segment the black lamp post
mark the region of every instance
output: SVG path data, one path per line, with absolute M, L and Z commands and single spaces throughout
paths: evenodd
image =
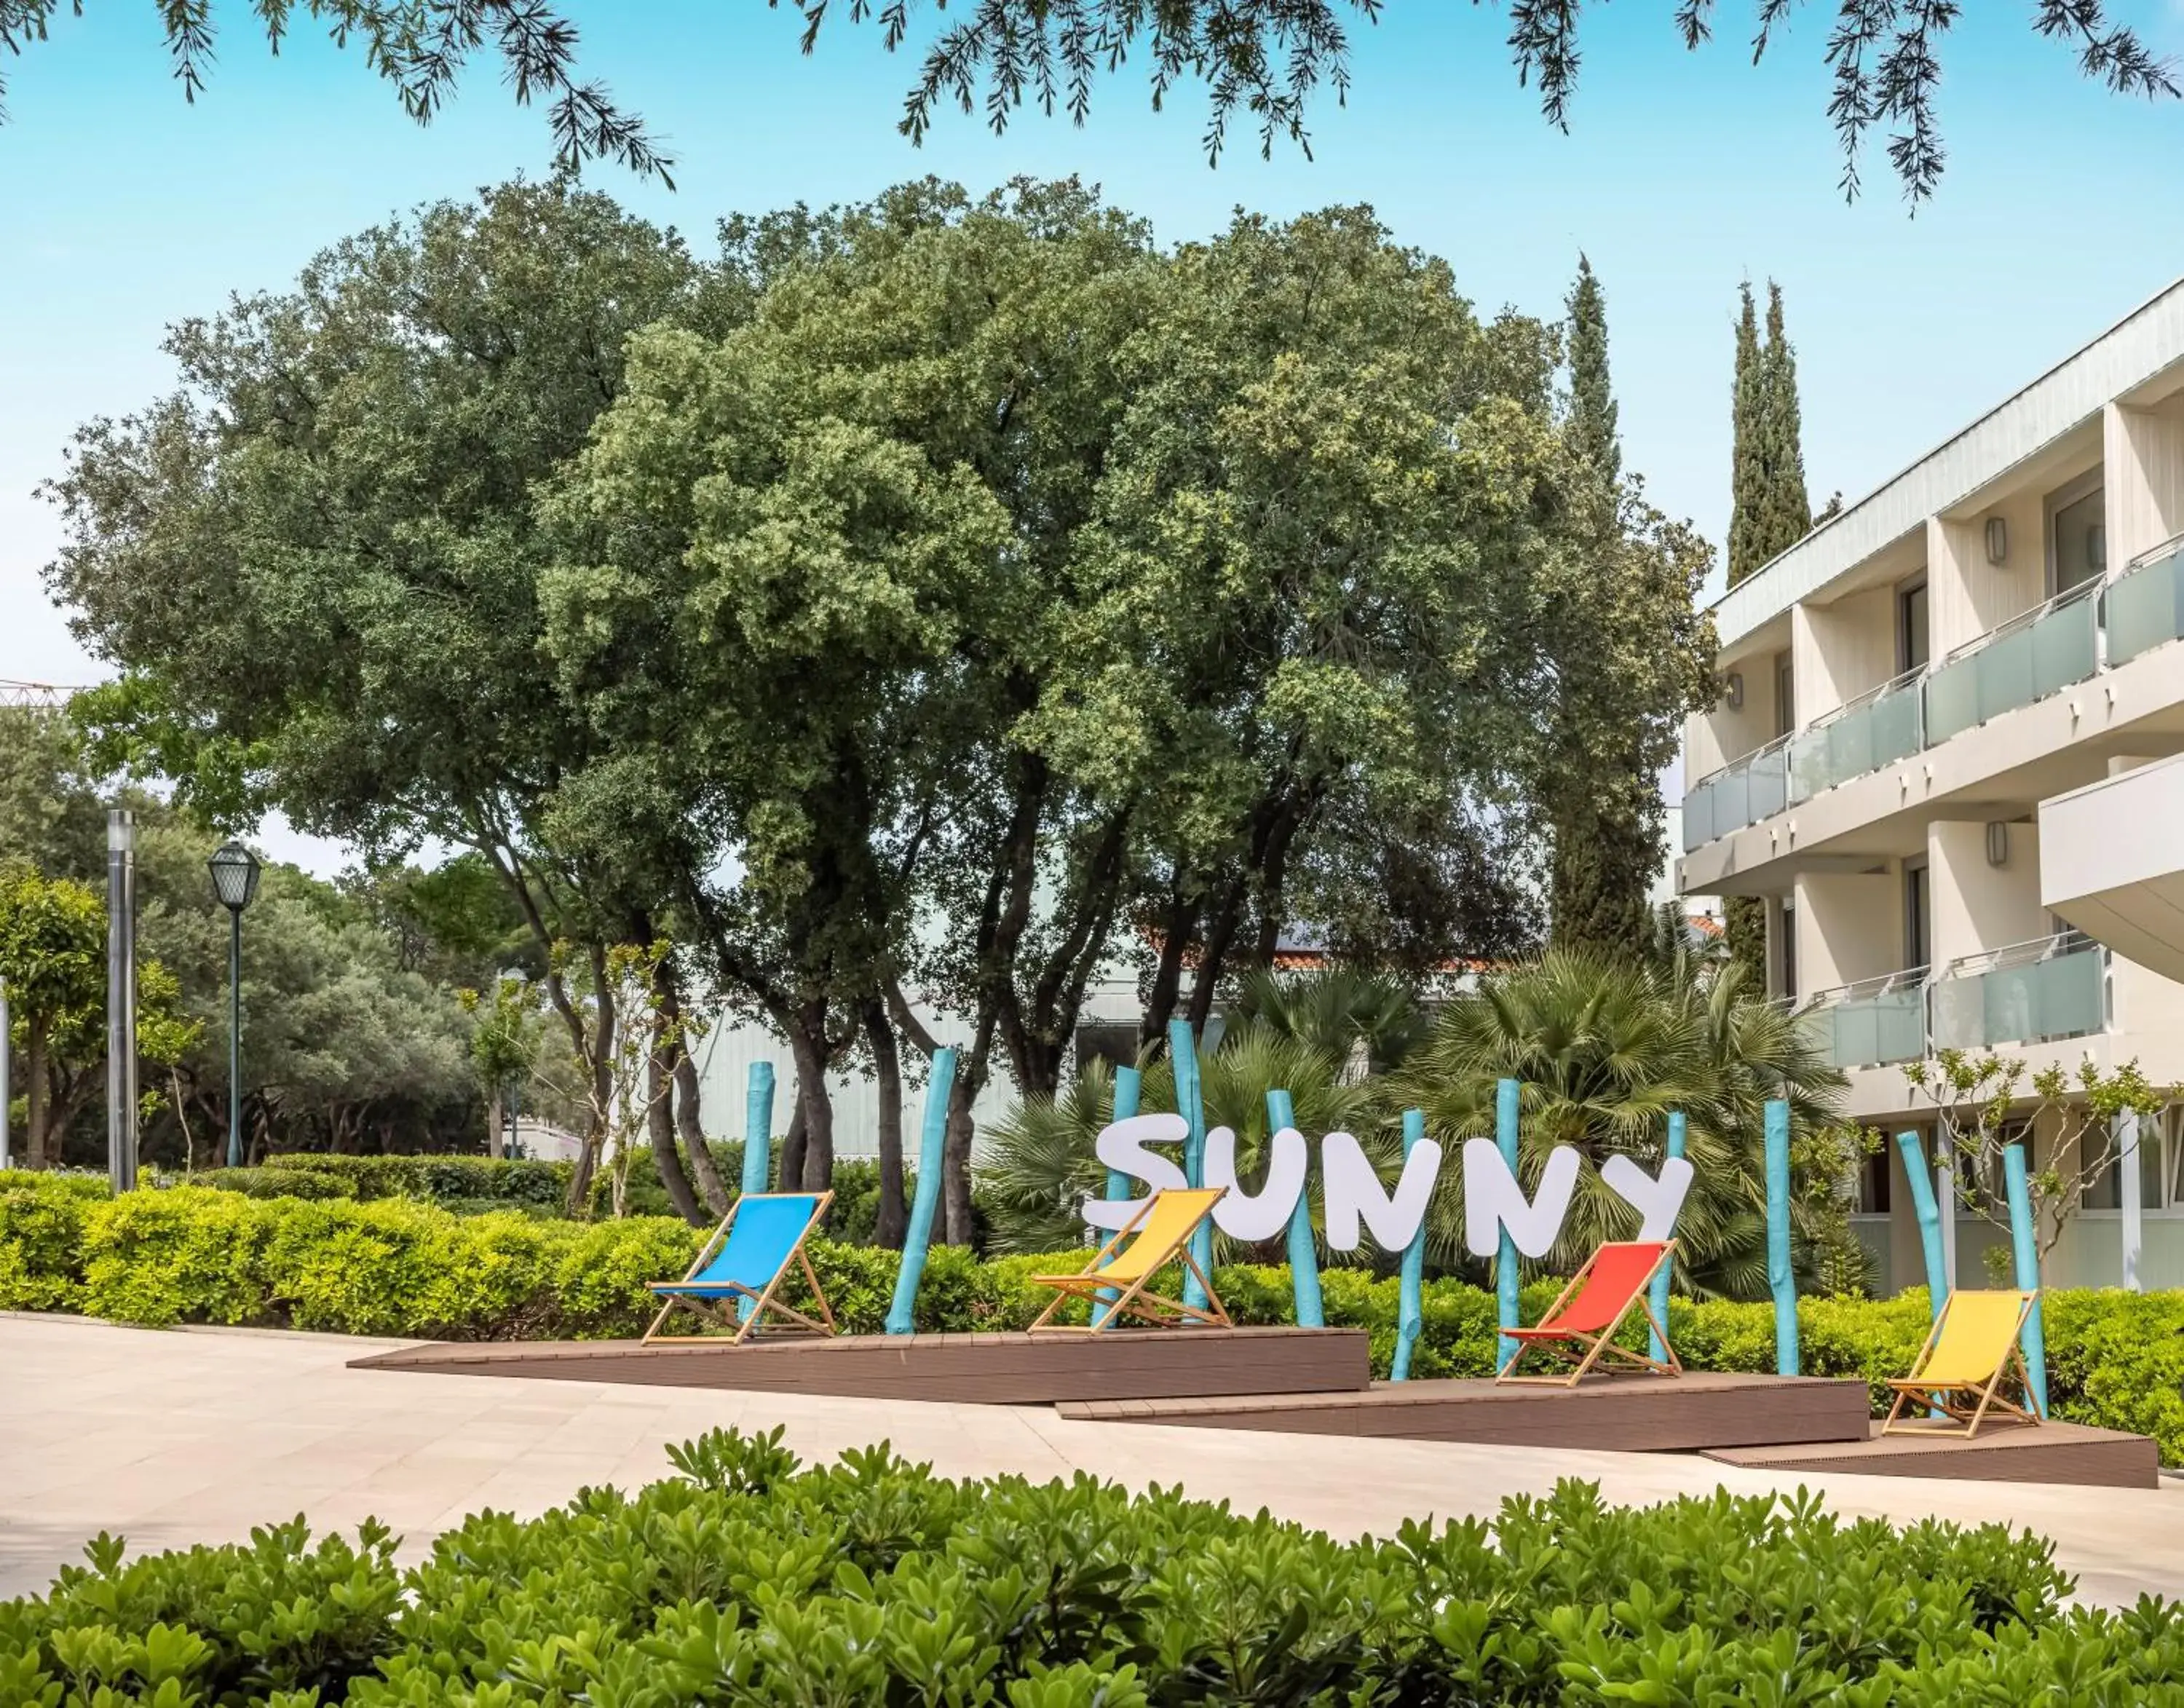
M 242 913 L 254 900 L 261 868 L 256 857 L 240 842 L 231 840 L 215 851 L 207 862 L 216 897 L 231 913 L 231 957 L 230 1122 L 226 1161 L 230 1167 L 241 1166 L 242 1157 L 240 1116 L 241 1097 L 240 1041 L 242 1015 L 240 993 L 240 936 Z

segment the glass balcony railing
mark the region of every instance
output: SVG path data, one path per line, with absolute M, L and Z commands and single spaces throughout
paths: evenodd
M 1683 846 L 1686 852 L 1718 837 L 1764 820 L 1792 803 L 1787 792 L 1790 757 L 1789 738 L 1784 738 L 1722 768 L 1687 790 L 1683 802 Z
M 1799 1012 L 1809 1035 L 1834 1067 L 1845 1069 L 1913 1061 L 1926 1054 L 1925 968 L 1919 967 L 1816 994 Z
M 1930 665 L 1885 682 L 1797 733 L 1780 739 L 1701 779 L 1686 791 L 1683 822 L 1685 852 L 1757 823 L 1838 785 L 1914 756 L 1972 728 L 2095 677 L 2105 664 L 2111 667 L 2169 639 L 2184 638 L 2184 535 L 2106 586 L 2098 580 L 2085 582 Z
M 1931 745 L 2003 713 L 2034 703 L 2094 675 L 2098 667 L 2099 581 L 2084 582 L 1953 653 L 1929 674 L 1925 685 L 1925 740 Z
M 2122 665 L 2159 645 L 2184 637 L 2184 536 L 2143 555 L 2108 589 L 2106 627 L 2108 661 L 2112 667 Z
M 1919 672 L 1914 669 L 1866 693 L 1819 720 L 1791 740 L 1788 804 L 1799 804 L 1825 790 L 1918 753 L 1923 745 L 1923 706 L 1919 688 Z
M 2108 951 L 2081 933 L 2067 932 L 1953 962 L 1932 985 L 1932 1036 L 1936 1047 L 1970 1050 L 2086 1035 L 2105 1030 L 2108 1007 Z

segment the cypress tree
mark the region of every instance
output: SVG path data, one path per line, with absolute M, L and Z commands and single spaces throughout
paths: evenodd
M 1572 449 L 1612 490 L 1621 475 L 1618 412 L 1611 386 L 1603 292 L 1587 258 L 1580 253 L 1578 275 L 1567 302 L 1569 321 L 1570 401 L 1567 433 Z
M 1640 690 L 1640 684 L 1607 680 L 1615 673 L 1600 668 L 1602 623 L 1649 621 L 1651 613 L 1630 609 L 1601 577 L 1586 589 L 1607 599 L 1578 601 L 1564 613 L 1551 824 L 1550 918 L 1556 944 L 1629 949 L 1645 926 L 1646 895 L 1662 860 L 1662 821 L 1656 781 L 1646 765 L 1645 712 L 1613 704 L 1616 695 Z M 1567 304 L 1570 378 L 1563 435 L 1593 504 L 1603 551 L 1619 550 L 1621 452 L 1609 368 L 1604 293 L 1583 254 Z
M 1770 279 L 1763 343 L 1750 282 L 1741 285 L 1732 401 L 1733 433 L 1732 510 L 1727 553 L 1727 582 L 1732 586 L 1800 539 L 1815 525 L 1805 481 L 1794 349 L 1786 334 L 1781 288 Z M 1730 897 L 1725 905 L 1726 934 L 1731 953 L 1762 984 L 1765 974 L 1764 903 L 1758 897 Z

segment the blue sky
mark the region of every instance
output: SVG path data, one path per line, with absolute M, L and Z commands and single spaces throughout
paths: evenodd
M 1807 466 L 1814 500 L 1863 494 L 2184 272 L 2184 104 L 2117 100 L 2079 78 L 2068 53 L 2025 27 L 2030 3 L 1974 5 L 1951 45 L 1941 99 L 1950 165 L 1936 201 L 1910 219 L 1878 153 L 1859 204 L 1843 204 L 1820 53 L 1832 0 L 1813 0 L 1758 71 L 1743 46 L 1751 7 L 1725 0 L 1723 41 L 1686 54 L 1660 4 L 1592 8 L 1571 135 L 1548 129 L 1507 61 L 1501 11 L 1448 0 L 1390 0 L 1382 25 L 1357 31 L 1351 108 L 1319 107 L 1311 161 L 1284 144 L 1264 163 L 1247 135 L 1212 170 L 1199 147 L 1205 107 L 1189 92 L 1156 115 L 1134 70 L 1102 86 L 1086 128 L 1025 114 L 998 140 L 977 119 L 950 114 L 921 150 L 893 128 L 915 66 L 838 19 L 811 60 L 798 56 L 796 15 L 758 3 L 591 3 L 566 7 L 582 28 L 582 65 L 644 114 L 678 159 L 676 193 L 601 165 L 593 181 L 706 248 L 720 214 L 861 198 L 894 181 L 933 171 L 982 188 L 1016 174 L 1084 176 L 1173 241 L 1216 230 L 1238 205 L 1279 215 L 1335 203 L 1370 202 L 1400 239 L 1445 255 L 1478 305 L 1556 313 L 1581 248 L 1604 280 L 1627 465 L 1646 474 L 1654 500 L 1720 542 L 1727 525 L 1731 332 L 1738 281 L 1780 280 L 1802 367 Z M 1 69 L 9 83 L 0 139 L 0 677 L 80 683 L 96 675 L 37 583 L 58 532 L 32 493 L 79 421 L 141 405 L 170 378 L 158 343 L 166 322 L 217 309 L 230 292 L 281 287 L 318 247 L 393 212 L 551 164 L 543 120 L 516 109 L 484 58 L 442 120 L 420 130 L 359 59 L 303 32 L 273 59 L 237 0 L 214 8 L 224 32 L 209 89 L 193 108 L 181 101 L 148 0 L 103 0 Z M 2167 0 L 2124 1 L 2113 13 L 2184 57 L 2184 11 Z

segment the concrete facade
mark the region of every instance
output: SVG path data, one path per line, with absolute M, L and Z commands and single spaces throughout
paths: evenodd
M 2184 282 L 2181 282 L 1735 587 L 1714 606 L 1725 698 L 1689 721 L 1679 892 L 1766 899 L 1773 995 L 1799 1007 L 1849 1080 L 1852 1114 L 1886 1131 L 1931 1128 L 1934 1110 L 1908 1083 L 1904 1067 L 1949 1047 L 2021 1059 L 2028 1069 L 2137 1066 L 2158 1086 L 2184 1082 Z M 2184 1128 L 2172 1110 L 2142 1125 L 2129 1162 L 2095 1178 L 2048 1265 L 2050 1285 L 2184 1285 L 2184 1185 L 2176 1164 Z M 1924 1278 L 1901 1163 L 1892 1156 L 1861 1183 L 1862 1228 L 1892 1288 Z M 1966 1212 L 1949 1231 L 1958 1282 L 1981 1284 L 1997 1231 Z M 2036 1168 L 2074 1158 L 2059 1129 L 2031 1134 Z M 2119 1201 L 2135 1172 L 2137 1214 Z

